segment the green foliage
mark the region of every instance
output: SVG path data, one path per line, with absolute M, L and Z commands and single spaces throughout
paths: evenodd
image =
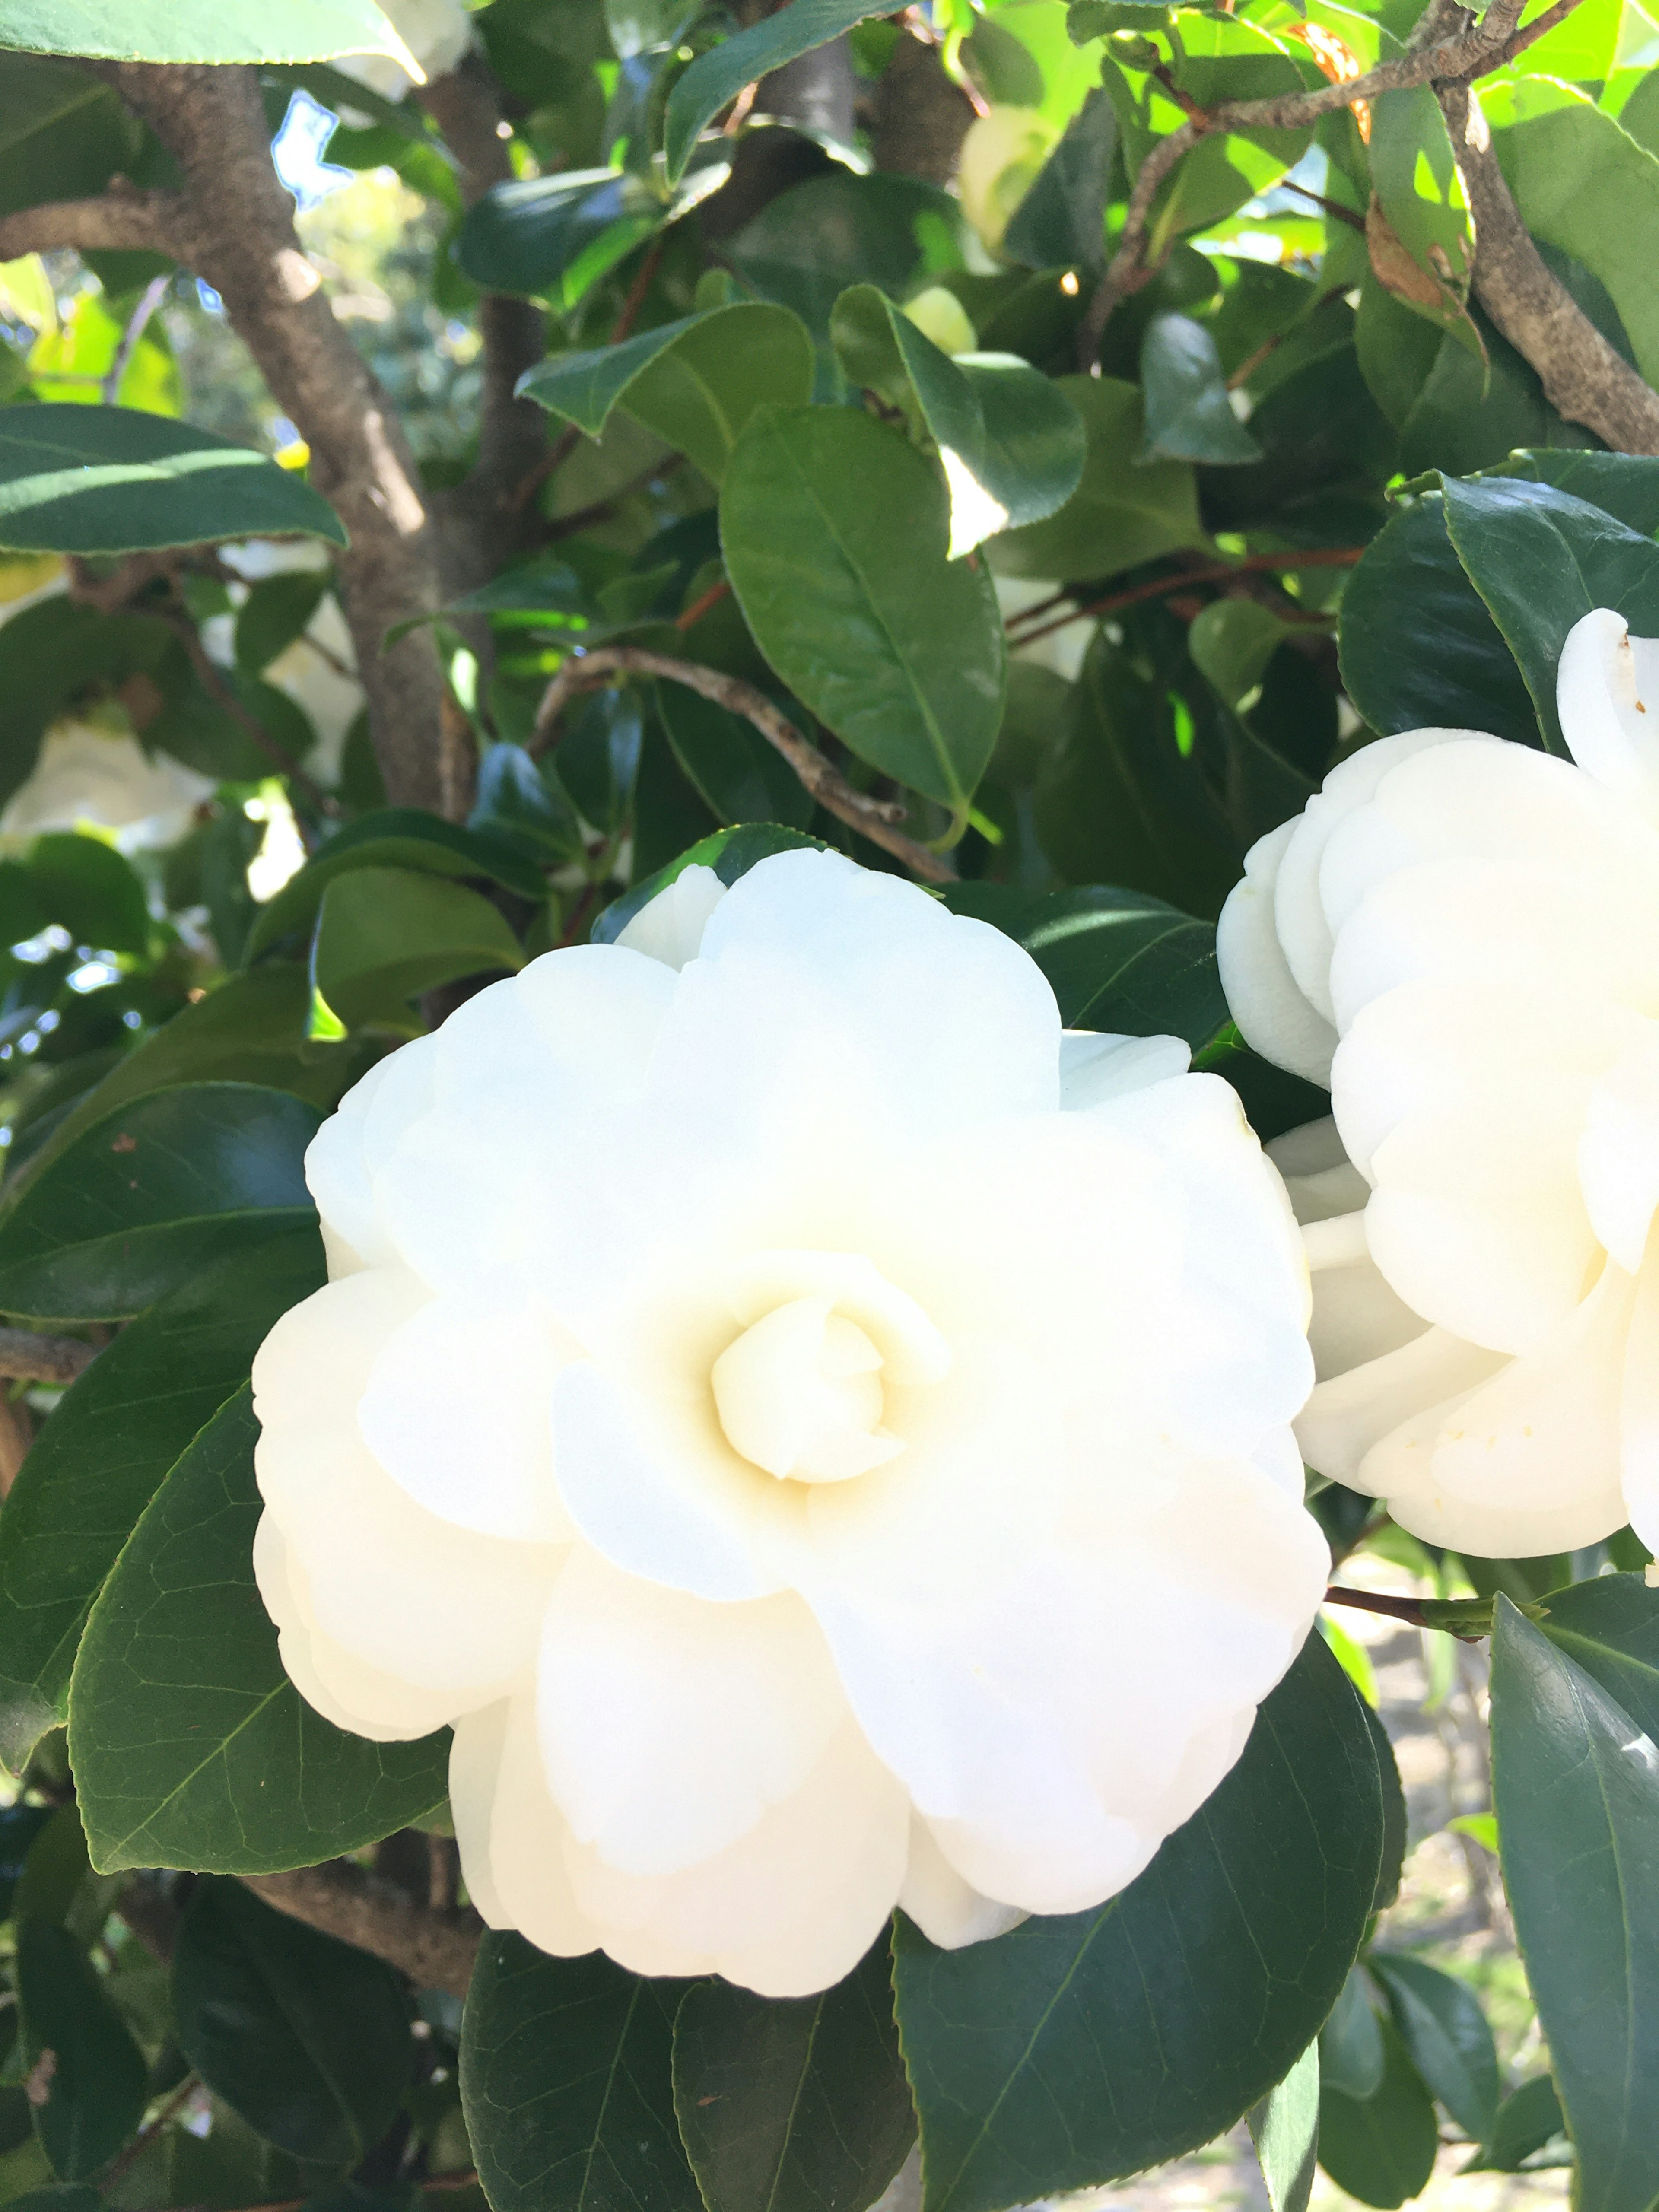
M 404 49 L 372 0 L 272 0 L 255 9 L 226 8 L 211 0 L 9 0 L 3 24 L 5 46 L 120 60 L 205 63 L 303 62 L 356 53 L 399 54 Z

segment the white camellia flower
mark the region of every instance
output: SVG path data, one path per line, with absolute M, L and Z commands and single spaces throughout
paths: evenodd
M 185 834 L 195 807 L 213 794 L 214 784 L 164 756 L 148 757 L 122 718 L 116 726 L 104 727 L 86 718 L 67 718 L 53 724 L 45 735 L 34 769 L 0 813 L 0 836 L 27 840 L 46 831 L 72 830 L 83 824 L 113 831 L 117 846 L 126 852 L 168 845 Z
M 774 1996 L 812 1992 L 849 1972 L 899 1903 L 950 1947 L 1097 1903 L 1131 1880 L 1224 1776 L 1311 1622 L 1328 1566 L 1289 1425 L 1310 1387 L 1304 1264 L 1285 1195 L 1224 1084 L 1191 1073 L 1180 1041 L 1063 1035 L 1048 983 L 1014 942 L 901 880 L 806 849 L 766 859 L 730 888 L 693 866 L 610 944 L 551 951 L 380 1064 L 348 1095 L 307 1155 L 333 1279 L 276 1326 L 257 1359 L 259 1583 L 301 1693 L 339 1726 L 384 1740 L 455 1723 L 451 1796 L 467 1882 L 485 1917 L 562 1955 L 600 1948 L 635 1971 L 727 1978 Z
M 378 4 L 429 80 L 448 74 L 459 65 L 472 41 L 473 33 L 468 12 L 457 0 L 378 0 Z M 388 100 L 399 101 L 411 90 L 411 79 L 401 64 L 388 56 L 360 54 L 338 57 L 331 66 Z
M 1382 1497 L 1398 1522 L 1421 1537 L 1476 1555 L 1534 1556 L 1596 1542 L 1630 1521 L 1650 1547 L 1659 1546 L 1659 1247 L 1650 1233 L 1659 1192 L 1659 641 L 1630 639 L 1623 619 L 1602 609 L 1571 629 L 1559 666 L 1558 705 L 1571 761 L 1474 732 L 1425 728 L 1374 741 L 1335 769 L 1302 814 L 1256 844 L 1219 926 L 1222 978 L 1243 1036 L 1269 1060 L 1332 1088 L 1334 1116 L 1273 1146 L 1302 1217 L 1316 1289 L 1312 1340 L 1320 1381 L 1297 1428 L 1309 1463 L 1351 1487 Z

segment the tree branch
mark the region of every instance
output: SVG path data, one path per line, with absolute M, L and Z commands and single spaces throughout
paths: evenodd
M 1519 213 L 1497 159 L 1477 95 L 1466 83 L 1439 88 L 1439 100 L 1466 183 L 1475 228 L 1474 293 L 1492 320 L 1538 374 L 1546 398 L 1563 417 L 1589 428 L 1611 449 L 1638 454 L 1659 455 L 1659 397 L 1610 344 L 1545 264 Z
M 118 176 L 99 198 L 42 204 L 0 218 L 0 261 L 10 261 L 32 252 L 71 250 L 81 252 L 140 250 L 162 252 L 181 259 L 177 234 L 183 204 L 176 193 L 139 190 Z
M 96 1356 L 99 1347 L 78 1338 L 43 1334 L 17 1328 L 0 1327 L 0 1376 L 55 1385 L 67 1385 L 82 1374 Z
M 380 1957 L 404 1972 L 416 1986 L 442 1989 L 465 1998 L 485 1923 L 471 1909 L 436 1910 L 417 1903 L 400 1887 L 376 1877 L 349 1861 L 337 1860 L 320 1866 L 275 1874 L 241 1876 L 245 1885 L 266 1902 L 301 1921 Z
M 598 647 L 568 659 L 544 692 L 528 750 L 537 754 L 553 744 L 559 720 L 572 697 L 617 673 L 649 675 L 677 682 L 748 720 L 785 758 L 805 789 L 830 813 L 896 858 L 922 879 L 940 884 L 956 880 L 955 871 L 938 854 L 896 828 L 905 814 L 902 805 L 870 797 L 850 786 L 823 753 L 802 738 L 789 720 L 752 685 L 712 668 L 634 647 Z
M 1120 301 L 1141 288 L 1153 272 L 1145 263 L 1152 209 L 1160 189 L 1185 155 L 1206 134 L 1308 127 L 1321 117 L 1393 90 L 1443 81 L 1467 80 L 1499 66 L 1507 59 L 1524 0 L 1492 0 L 1481 21 L 1389 60 L 1358 76 L 1297 94 L 1246 101 L 1223 102 L 1189 117 L 1152 149 L 1136 177 L 1118 247 L 1084 315 L 1078 333 L 1078 365 L 1085 372 L 1093 367 L 1109 316 Z
M 1239 577 L 1288 572 L 1308 567 L 1352 567 L 1360 561 L 1364 547 L 1310 549 L 1299 554 L 1273 553 L 1251 556 L 1241 560 L 1192 567 L 1077 606 L 1033 629 L 1017 629 L 1019 616 L 1011 617 L 1007 627 L 1011 647 L 1016 649 L 1085 617 L 1097 617 L 1146 600 L 1175 594 L 1197 584 L 1226 581 Z M 1060 604 L 1066 595 L 1062 593 L 1024 611 L 1024 619 L 1032 620 Z M 1329 618 L 1304 611 L 1300 619 L 1322 622 Z

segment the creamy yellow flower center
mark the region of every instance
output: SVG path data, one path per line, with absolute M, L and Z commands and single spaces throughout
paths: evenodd
M 922 1310 L 860 1255 L 795 1249 L 759 1254 L 743 1264 L 728 1286 L 728 1307 L 743 1328 L 714 1362 L 709 1377 L 717 1415 L 727 1441 L 743 1458 L 779 1480 L 836 1483 L 856 1478 L 892 1460 L 905 1449 L 905 1437 L 888 1425 L 893 1390 L 940 1380 L 951 1364 L 950 1348 Z

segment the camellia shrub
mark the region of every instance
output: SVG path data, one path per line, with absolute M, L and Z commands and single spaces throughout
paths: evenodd
M 1659 31 L 1636 2 L 943 0 L 884 15 L 854 0 L 0 0 L 0 2201 L 40 2212 L 998 2212 L 1134 2175 L 1248 2125 L 1274 2212 L 1305 2212 L 1316 2172 L 1389 2212 L 1448 2169 L 1570 2166 L 1581 2212 L 1650 2212 L 1659 2189 Z M 1407 1808 L 1350 1607 L 1485 1649 L 1496 1851 L 1539 2031 L 1506 2066 L 1477 1990 L 1394 1933 Z M 331 185 L 392 216 L 373 269 L 325 251 L 308 204 Z M 1418 1598 L 1343 1582 L 1364 1554 L 1413 1571 Z

